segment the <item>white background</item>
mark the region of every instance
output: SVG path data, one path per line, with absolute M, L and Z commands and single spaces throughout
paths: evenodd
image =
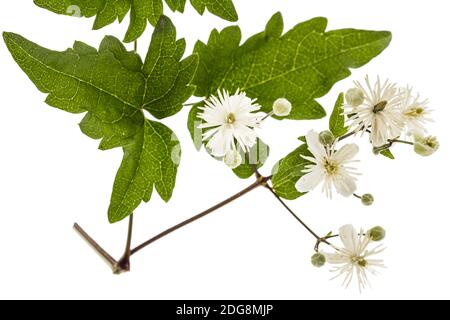
M 337 85 L 320 102 L 330 111 L 337 94 L 365 75 L 388 77 L 402 85 L 411 84 L 430 99 L 436 121 L 429 130 L 440 138 L 441 150 L 431 158 L 421 158 L 407 146 L 400 145 L 393 148 L 398 160 L 392 161 L 372 155 L 366 139 L 357 140 L 362 150 L 358 156 L 363 174 L 359 183 L 359 193 L 370 192 L 376 196 L 376 204 L 368 209 L 355 200 L 336 197 L 330 202 L 318 190 L 290 204 L 321 235 L 348 222 L 360 227 L 383 226 L 388 230 L 385 257 L 388 268 L 378 277 L 372 279 L 372 288 L 360 294 L 356 288 L 342 289 L 339 281 L 329 282 L 331 275 L 326 269 L 314 269 L 309 263 L 315 241 L 264 189 L 257 190 L 214 214 L 158 242 L 133 258 L 131 273 L 114 277 L 108 268 L 71 229 L 76 220 L 117 258 L 122 254 L 127 224 L 108 225 L 106 214 L 113 180 L 121 159 L 121 150 L 102 152 L 97 150 L 98 143 L 82 135 L 77 126 L 81 118 L 49 107 L 44 102 L 45 96 L 38 91 L 12 59 L 2 40 L 0 46 L 0 86 L 1 90 L 0 137 L 0 298 L 63 298 L 226 299 L 304 299 L 327 298 L 351 299 L 386 298 L 450 298 L 448 241 L 449 219 L 448 168 L 449 75 L 450 69 L 448 1 L 363 1 L 235 0 L 245 38 L 262 30 L 272 13 L 282 11 L 287 29 L 314 16 L 329 17 L 329 29 L 348 27 L 392 31 L 394 36 L 391 46 L 379 57 Z M 196 153 L 185 126 L 188 108 L 164 122 L 176 131 L 182 142 L 183 156 L 173 200 L 167 206 L 154 194 L 152 201 L 136 210 L 134 245 L 238 191 L 252 182 L 238 180 L 222 163 L 213 161 L 205 152 Z M 96 47 L 106 33 L 122 38 L 128 24 L 128 18 L 120 25 L 116 23 L 99 31 L 90 31 L 93 20 L 59 16 L 36 7 L 31 1 L 9 1 L 0 12 L 0 30 L 19 33 L 48 48 L 63 50 L 79 39 Z M 326 128 L 326 120 L 294 122 L 269 120 L 259 134 L 272 146 L 271 158 L 262 171 L 268 174 L 272 165 L 298 145 L 296 138 L 312 128 L 319 130 Z M 212 28 L 224 28 L 228 23 L 208 14 L 200 18 L 189 5 L 185 15 L 168 13 L 178 27 L 179 36 L 187 39 L 189 53 L 197 38 L 206 41 Z M 150 25 L 139 42 L 139 52 L 145 56 L 152 29 Z

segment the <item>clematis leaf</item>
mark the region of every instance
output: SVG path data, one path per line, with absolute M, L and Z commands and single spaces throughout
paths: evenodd
M 256 98 L 266 112 L 270 112 L 274 101 L 281 97 L 287 98 L 294 106 L 288 118 L 295 119 L 317 119 L 325 116 L 325 111 L 316 100 L 329 92 L 333 85 L 351 74 L 349 69 L 361 67 L 378 55 L 388 46 L 391 40 L 391 33 L 384 31 L 371 31 L 348 29 L 326 31 L 327 23 L 326 18 L 316 18 L 299 24 L 284 34 L 282 14 L 278 13 L 271 18 L 264 31 L 253 36 L 241 45 L 241 29 L 236 26 L 226 28 L 220 32 L 213 30 L 207 43 L 197 42 L 194 51 L 199 54 L 200 64 L 194 83 L 197 87 L 196 96 L 207 97 L 216 92 L 219 88 L 234 92 L 238 89 L 246 92 L 249 97 Z
M 139 38 L 145 30 L 149 22 L 155 27 L 163 13 L 163 0 L 34 0 L 34 3 L 38 6 L 59 14 L 80 17 L 96 17 L 93 28 L 96 30 L 111 24 L 117 20 L 121 22 L 130 11 L 130 23 L 125 37 L 124 42 L 132 42 Z M 213 14 L 229 21 L 237 21 L 238 17 L 234 6 L 231 0 L 190 0 L 191 4 L 202 16 L 206 9 Z M 164 0 L 172 11 L 184 12 L 186 0 Z
M 345 125 L 345 119 L 343 107 L 344 105 L 344 95 L 342 92 L 338 97 L 337 101 L 336 102 L 332 113 L 330 117 L 329 124 L 329 129 L 333 134 L 336 138 L 338 138 L 346 134 L 348 130 L 348 129 Z
M 75 42 L 74 47 L 62 52 L 53 51 L 42 47 L 14 33 L 3 33 L 4 40 L 14 59 L 40 91 L 47 94 L 46 104 L 74 114 L 86 113 L 80 124 L 81 131 L 93 139 L 101 139 L 100 149 L 123 148 L 124 157 L 115 182 L 108 216 L 111 222 L 117 222 L 131 214 L 142 201 L 149 201 L 154 186 L 164 201 L 170 200 L 174 187 L 180 153 L 178 140 L 171 130 L 158 122 L 145 120 L 143 108 L 159 119 L 171 116 L 179 111 L 185 101 L 190 98 L 195 89 L 190 83 L 196 71 L 198 60 L 196 55 L 182 59 L 185 48 L 185 40 L 177 40 L 175 28 L 167 17 L 162 16 L 155 29 L 147 56 L 144 63 L 136 53 L 128 51 L 118 39 L 110 36 L 105 37 L 98 50 L 81 42 Z
M 288 200 L 294 200 L 305 194 L 298 192 L 295 186 L 297 182 L 305 173 L 303 172 L 308 164 L 312 164 L 301 156 L 312 156 L 306 144 L 302 144 L 302 145 L 282 159 L 275 165 L 272 172 L 273 176 L 272 181 L 273 188 L 277 195 Z

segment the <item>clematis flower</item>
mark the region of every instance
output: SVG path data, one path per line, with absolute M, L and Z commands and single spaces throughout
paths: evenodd
M 237 149 L 236 142 L 244 152 L 248 152 L 255 144 L 257 140 L 257 135 L 254 129 L 259 127 L 261 120 L 265 114 L 259 111 L 261 107 L 255 100 L 247 97 L 245 93 L 238 90 L 235 94 L 230 96 L 228 92 L 224 91 L 218 91 L 218 97 L 212 96 L 205 102 L 206 106 L 199 108 L 203 111 L 197 116 L 205 122 L 197 128 L 204 129 L 208 129 L 203 135 L 203 141 L 207 141 L 206 146 L 213 156 L 222 157 Z
M 349 119 L 352 130 L 356 132 L 363 132 L 370 131 L 370 140 L 374 147 L 379 147 L 388 143 L 389 139 L 394 139 L 401 135 L 404 125 L 404 118 L 400 108 L 402 103 L 404 94 L 394 84 L 390 84 L 388 80 L 382 83 L 379 77 L 373 87 L 370 81 L 368 75 L 365 80 L 366 82 L 366 88 L 359 82 L 355 82 L 356 88 L 363 93 L 364 99 L 361 99 L 362 103 L 356 106 L 354 104 L 346 106 L 346 112 L 350 117 Z
M 412 93 L 412 87 L 407 87 L 404 91 L 403 99 L 401 105 L 401 109 L 404 119 L 405 124 L 408 132 L 412 132 L 423 135 L 427 132 L 425 124 L 432 121 L 430 117 L 431 111 L 428 107 L 428 100 L 421 100 L 419 95 L 415 96 Z
M 379 259 L 373 259 L 373 257 L 384 251 L 383 245 L 379 245 L 372 249 L 368 249 L 369 245 L 374 241 L 370 236 L 371 232 L 369 231 L 366 233 L 362 230 L 358 233 L 356 229 L 351 225 L 346 225 L 340 228 L 339 233 L 340 238 L 343 244 L 343 247 L 338 249 L 335 253 L 322 253 L 326 258 L 327 263 L 335 265 L 335 267 L 330 271 L 338 273 L 333 279 L 344 276 L 343 286 L 348 287 L 355 276 L 357 277 L 358 285 L 360 291 L 370 285 L 368 278 L 368 273 L 376 275 L 377 273 L 377 268 L 384 268 L 383 260 Z M 377 231 L 376 235 L 380 235 L 377 228 L 373 228 Z
M 331 199 L 333 186 L 338 193 L 346 197 L 351 196 L 356 190 L 356 169 L 347 165 L 356 161 L 352 160 L 359 150 L 357 144 L 347 144 L 338 150 L 335 149 L 335 143 L 328 148 L 320 143 L 318 133 L 314 131 L 309 131 L 306 137 L 308 148 L 314 157 L 306 156 L 301 156 L 312 163 L 306 166 L 305 175 L 302 176 L 296 184 L 296 189 L 300 192 L 309 192 L 323 182 L 323 190 Z

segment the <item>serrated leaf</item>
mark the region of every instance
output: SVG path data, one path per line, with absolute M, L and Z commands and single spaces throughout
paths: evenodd
M 258 138 L 256 143 L 247 154 L 243 157 L 243 163 L 238 167 L 232 170 L 239 178 L 243 179 L 247 179 L 254 175 L 255 171 L 255 168 L 258 169 L 262 167 L 265 163 L 269 156 L 270 149 L 268 145 L 264 143 L 261 139 Z
M 380 152 L 380 154 L 392 160 L 395 160 L 395 157 L 389 149 L 385 150 L 384 150 Z
M 194 76 L 199 59 L 194 55 L 180 61 L 185 50 L 184 41 L 177 41 L 175 28 L 169 19 L 163 16 L 157 26 L 146 60 L 144 64 L 136 53 L 127 51 L 118 39 L 109 36 L 104 39 L 98 51 L 82 42 L 75 42 L 73 48 L 60 53 L 43 48 L 19 35 L 11 33 L 4 33 L 4 39 L 14 59 L 38 88 L 42 92 L 50 94 L 45 101 L 51 106 L 73 113 L 88 113 L 79 125 L 83 133 L 94 139 L 102 139 L 100 149 L 106 149 L 126 145 L 142 126 L 144 119 L 142 109 L 148 110 L 151 114 L 160 119 L 170 116 L 181 110 L 183 104 L 192 94 L 195 88 L 189 84 Z
M 39 89 L 48 95 L 46 101 L 51 106 L 73 113 L 87 113 L 80 124 L 82 132 L 95 139 L 102 139 L 100 149 L 106 149 L 122 146 L 124 150 L 124 158 L 115 182 L 109 213 L 110 222 L 116 222 L 130 215 L 141 202 L 149 200 L 154 186 L 164 201 L 170 200 L 173 191 L 180 153 L 178 140 L 171 130 L 157 122 L 145 120 L 142 109 L 146 109 L 156 117 L 161 118 L 172 115 L 180 110 L 183 104 L 195 89 L 189 84 L 195 72 L 198 60 L 195 55 L 180 61 L 185 49 L 184 41 L 177 41 L 175 29 L 169 18 L 162 16 L 156 28 L 145 64 L 135 52 L 128 52 L 120 41 L 113 37 L 105 37 L 98 50 L 80 42 L 76 42 L 72 48 L 60 53 L 43 48 L 19 35 L 11 33 L 4 33 L 5 42 L 14 59 Z
M 82 131 L 93 138 L 98 139 L 104 138 L 100 147 L 107 148 L 126 144 L 142 125 L 144 119 L 143 114 L 139 107 L 142 101 L 144 79 L 141 73 L 124 68 L 120 60 L 117 60 L 113 53 L 108 50 L 98 51 L 80 42 L 76 42 L 72 48 L 62 52 L 52 51 L 39 46 L 17 34 L 9 33 L 4 33 L 4 40 L 14 59 L 42 93 L 48 93 L 46 103 L 52 106 L 71 113 L 81 113 L 88 112 L 81 124 Z
M 345 125 L 344 105 L 344 95 L 342 92 L 338 97 L 338 98 L 336 102 L 332 113 L 330 117 L 329 124 L 329 129 L 333 134 L 336 138 L 340 137 L 347 133 L 348 129 Z
M 96 16 L 93 28 L 96 30 L 111 24 L 118 19 L 120 23 L 129 11 L 130 13 L 130 23 L 125 37 L 124 42 L 132 42 L 139 38 L 146 29 L 148 22 L 155 26 L 163 14 L 163 0 L 34 0 L 34 3 L 38 6 L 56 13 L 70 16 L 91 18 L 90 17 Z M 206 9 L 213 14 L 229 21 L 237 21 L 238 17 L 234 6 L 231 0 L 190 0 L 192 6 L 202 15 Z M 186 0 L 164 0 L 172 11 L 184 12 Z
M 298 192 L 295 186 L 297 182 L 304 174 L 305 166 L 312 163 L 303 158 L 302 156 L 312 156 L 306 144 L 303 144 L 281 160 L 274 166 L 273 171 L 272 186 L 277 195 L 288 200 L 294 200 L 305 194 Z
M 163 124 L 146 119 L 142 129 L 134 138 L 134 142 L 124 147 L 124 155 L 122 164 L 117 174 L 114 185 L 108 215 L 109 221 L 113 223 L 117 222 L 129 216 L 138 206 L 142 201 L 149 202 L 152 192 L 154 186 L 163 200 L 167 202 L 170 200 L 174 188 L 181 149 L 177 138 L 173 132 Z
M 197 87 L 196 95 L 204 97 L 213 94 L 220 88 L 233 92 L 237 89 L 244 91 L 252 98 L 256 98 L 266 112 L 270 112 L 274 101 L 281 97 L 287 98 L 294 106 L 289 118 L 294 119 L 315 119 L 325 116 L 325 111 L 315 99 L 324 96 L 337 81 L 344 79 L 351 74 L 349 68 L 361 67 L 382 52 L 391 42 L 391 34 L 385 31 L 381 32 L 347 29 L 326 32 L 327 20 L 323 18 L 316 18 L 298 25 L 283 35 L 283 20 L 281 14 L 277 12 L 268 23 L 265 31 L 254 36 L 241 45 L 241 30 L 237 27 L 229 27 L 220 32 L 215 30 L 211 33 L 208 43 L 198 42 L 194 51 L 200 55 L 200 64 L 194 83 Z

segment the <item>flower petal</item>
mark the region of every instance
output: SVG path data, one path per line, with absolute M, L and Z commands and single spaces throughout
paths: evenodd
M 345 225 L 340 228 L 339 230 L 339 234 L 342 242 L 344 246 L 351 254 L 356 255 L 360 255 L 358 254 L 360 253 L 356 252 L 358 245 L 358 234 L 357 230 L 353 226 L 349 224 L 350 225 Z
M 320 166 L 316 166 L 310 170 L 312 171 L 302 176 L 297 182 L 295 186 L 298 191 L 302 193 L 311 191 L 312 190 L 325 178 L 325 173 Z
M 346 144 L 334 154 L 334 158 L 338 163 L 343 164 L 348 162 L 352 160 L 358 152 L 359 151 L 359 147 L 355 144 Z
M 324 147 L 319 141 L 319 137 L 318 133 L 313 130 L 311 130 L 306 134 L 306 139 L 309 151 L 311 152 L 316 159 L 320 159 L 326 156 L 326 152 Z

